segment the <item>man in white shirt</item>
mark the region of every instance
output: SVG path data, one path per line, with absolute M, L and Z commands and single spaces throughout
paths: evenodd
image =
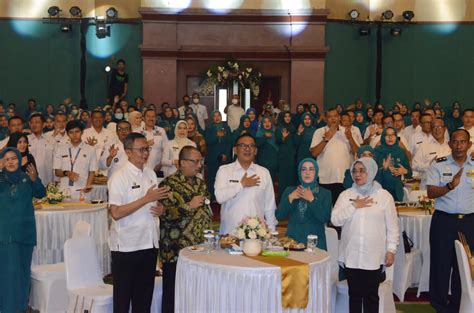
M 179 107 L 178 106 L 179 118 L 181 119 L 185 119 L 189 108 L 190 108 L 190 98 L 187 94 L 185 95 L 184 95 L 182 99 L 183 101 L 183 105 Z
M 380 137 L 383 130 L 383 122 L 384 112 L 381 110 L 375 110 L 373 116 L 373 123 L 367 127 L 365 132 L 364 135 L 364 145 L 369 145 L 373 148 L 375 147 L 377 142 L 380 141 Z
M 149 156 L 146 166 L 155 171 L 158 177 L 159 184 L 164 176 L 161 170 L 162 164 L 163 149 L 168 140 L 166 132 L 162 127 L 156 126 L 156 112 L 152 109 L 148 109 L 143 113 L 144 119 L 144 125 L 141 129 L 140 132 L 146 137 L 149 144 L 152 149 Z
M 244 109 L 241 107 L 239 95 L 233 95 L 231 102 L 231 104 L 229 104 L 225 107 L 224 111 L 227 115 L 227 123 L 232 132 L 239 127 L 240 121 L 240 117 L 245 114 Z
M 254 161 L 257 151 L 255 138 L 248 134 L 243 134 L 237 140 L 234 149 L 234 153 L 237 157 L 236 161 L 230 164 L 222 165 L 218 170 L 215 183 L 215 194 L 217 202 L 221 204 L 221 211 L 220 234 L 234 234 L 237 226 L 245 216 L 257 216 L 264 217 L 269 229 L 275 230 L 277 222 L 275 215 L 276 206 L 272 180 L 269 171 L 263 167 L 254 163 Z
M 67 123 L 66 129 L 70 142 L 60 146 L 56 152 L 53 163 L 53 167 L 56 176 L 60 178 L 60 189 L 70 195 L 72 199 L 79 199 L 81 193 L 89 193 L 92 189 L 92 184 L 95 172 L 99 169 L 94 148 L 82 142 L 81 138 L 83 131 L 83 126 L 79 120 L 74 120 Z
M 111 141 L 113 142 L 117 139 L 114 133 L 103 127 L 104 121 L 104 111 L 96 110 L 91 113 L 92 126 L 84 130 L 82 137 L 82 141 L 94 148 L 96 152 L 96 159 L 99 160 L 104 150 L 105 145 Z
M 53 181 L 53 156 L 54 142 L 50 136 L 46 136 L 43 132 L 44 120 L 44 116 L 40 113 L 33 113 L 29 118 L 29 125 L 31 132 L 28 136 L 29 150 L 35 160 L 38 175 L 45 186 Z
M 53 130 L 46 133 L 45 135 L 51 138 L 48 139 L 54 143 L 54 149 L 56 150 L 58 145 L 63 144 L 68 140 L 68 136 L 67 136 L 65 128 L 66 128 L 67 118 L 64 112 L 57 112 L 54 117 L 53 128 Z
M 353 137 L 355 141 L 359 146 L 362 145 L 363 141 L 361 133 L 359 128 L 354 126 L 353 125 L 353 120 L 351 117 L 352 114 L 353 116 L 353 112 L 348 110 L 348 111 L 343 112 L 341 115 L 341 124 L 345 129 L 349 128 Z
M 207 120 L 208 119 L 208 115 L 206 106 L 200 104 L 200 97 L 197 93 L 193 93 L 192 98 L 193 104 L 192 102 L 191 107 L 196 115 L 198 119 L 199 124 L 201 128 L 201 129 L 205 130 L 206 119 Z
M 19 116 L 13 116 L 9 118 L 8 123 L 8 134 L 12 134 L 16 132 L 23 132 L 23 119 Z M 6 147 L 10 137 L 9 136 L 0 141 L 0 150 L 1 150 Z
M 426 188 L 426 171 L 430 168 L 431 164 L 435 159 L 443 157 L 451 154 L 451 149 L 448 144 L 449 140 L 445 136 L 445 131 L 446 129 L 444 121 L 440 118 L 435 118 L 431 123 L 431 136 L 427 141 L 422 143 L 415 156 L 414 156 L 412 169 L 417 172 L 418 172 L 421 179 L 420 189 L 425 190 Z
M 424 113 L 421 117 L 421 132 L 416 132 L 410 139 L 409 143 L 409 147 L 408 147 L 412 155 L 416 155 L 417 152 L 422 143 L 426 141 L 430 138 L 431 132 L 431 123 L 434 119 L 430 114 Z
M 418 110 L 412 110 L 410 113 L 411 125 L 408 126 L 403 129 L 403 133 L 402 134 L 408 139 L 412 137 L 416 132 L 421 132 L 421 128 L 420 123 L 421 112 Z
M 470 135 L 470 142 L 473 143 L 473 144 L 467 154 L 474 158 L 474 110 L 472 109 L 466 109 L 463 111 L 462 118 L 463 126 L 459 127 L 468 131 Z
M 133 312 L 150 312 L 154 286 L 159 240 L 159 217 L 163 212 L 163 205 L 157 201 L 168 198 L 168 188 L 157 188 L 156 174 L 145 166 L 149 153 L 150 148 L 144 136 L 138 133 L 129 133 L 124 142 L 124 146 L 128 159 L 128 163 L 114 173 L 108 182 L 109 198 L 109 210 L 113 219 L 110 231 L 109 245 L 112 257 L 112 272 L 114 284 L 113 294 L 114 312 L 129 312 L 131 301 L 133 304 Z
M 107 143 L 105 147 L 104 152 L 101 157 L 99 161 L 99 169 L 105 169 L 108 171 L 107 176 L 110 177 L 119 169 L 125 165 L 128 161 L 128 157 L 125 151 L 124 147 L 124 143 L 125 139 L 131 131 L 131 124 L 127 121 L 123 120 L 116 123 L 116 128 L 118 140 L 114 142 Z
M 336 109 L 329 109 L 326 115 L 327 119 L 327 126 L 318 129 L 314 132 L 310 148 L 312 156 L 317 159 L 318 165 L 320 169 L 319 176 L 319 181 L 321 186 L 331 191 L 333 204 L 335 203 L 339 195 L 344 189 L 343 184 L 345 172 L 351 165 L 352 156 L 356 154 L 359 146 L 352 135 L 351 129 L 340 126 L 340 116 Z

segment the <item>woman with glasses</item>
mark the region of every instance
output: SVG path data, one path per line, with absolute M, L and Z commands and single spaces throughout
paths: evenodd
M 331 215 L 332 201 L 331 192 L 323 188 L 318 185 L 318 166 L 316 161 L 312 158 L 308 158 L 303 160 L 299 163 L 298 170 L 299 185 L 286 188 L 283 193 L 279 206 L 275 213 L 277 220 L 288 218 L 288 226 L 286 235 L 294 239 L 300 243 L 305 243 L 309 234 L 318 235 L 318 248 L 327 250 L 325 232 L 325 225 L 329 220 Z
M 386 127 L 381 134 L 381 144 L 375 148 L 375 159 L 380 169 L 378 179 L 384 189 L 386 189 L 393 197 L 397 201 L 403 201 L 403 177 L 407 178 L 411 178 L 412 174 L 412 170 L 408 159 L 403 149 L 399 145 L 399 140 L 395 128 L 391 127 Z
M 349 290 L 349 313 L 379 313 L 379 306 L 378 288 L 383 278 L 383 266 L 390 267 L 393 263 L 399 239 L 399 232 L 397 214 L 393 198 L 388 191 L 384 190 L 380 184 L 374 180 L 378 170 L 378 166 L 374 159 L 367 157 L 362 157 L 354 162 L 351 167 L 351 172 L 354 183 L 352 187 L 342 192 L 336 202 L 332 212 L 331 221 L 335 226 L 342 226 L 342 230 L 338 260 L 344 268 Z
M 375 153 L 373 148 L 369 145 L 363 145 L 358 148 L 357 153 L 357 159 L 358 159 L 362 157 L 367 157 L 374 158 Z M 352 174 L 351 173 L 349 168 L 345 172 L 343 184 L 344 190 L 351 188 L 353 184 Z M 377 180 L 377 175 L 375 179 Z
M 189 145 L 195 147 L 197 146 L 194 142 L 187 138 L 188 134 L 188 126 L 187 122 L 183 120 L 179 120 L 176 124 L 174 132 L 175 134 L 175 138 L 166 142 L 163 149 L 162 168 L 163 173 L 165 178 L 176 172 L 178 166 L 178 162 L 179 154 L 182 148 Z

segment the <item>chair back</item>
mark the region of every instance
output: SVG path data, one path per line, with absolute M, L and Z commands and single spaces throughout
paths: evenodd
M 394 263 L 394 266 L 399 267 L 404 267 L 406 262 L 405 247 L 403 237 L 403 232 L 402 230 L 400 220 L 399 222 L 399 235 L 400 233 L 399 240 L 399 244 L 396 251 Z
M 86 288 L 91 286 L 95 286 L 103 284 L 102 273 L 94 240 L 92 237 L 86 236 L 67 239 L 64 246 L 64 257 L 66 272 L 66 281 L 67 289 L 70 290 L 80 288 Z
M 325 232 L 327 247 L 327 251 L 329 254 L 331 258 L 331 263 L 332 271 L 334 272 L 338 272 L 339 265 L 338 267 L 338 265 L 339 243 L 337 231 L 333 228 L 327 227 L 325 227 Z
M 75 238 L 83 236 L 91 236 L 91 226 L 88 222 L 81 220 L 77 222 L 74 227 L 72 238 Z
M 470 294 L 472 288 L 472 280 L 471 276 L 470 267 L 467 255 L 462 244 L 459 240 L 455 240 L 455 247 L 457 260 L 462 288 L 462 292 Z

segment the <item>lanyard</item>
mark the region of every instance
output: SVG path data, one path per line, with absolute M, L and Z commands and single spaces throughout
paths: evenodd
M 74 166 L 74 165 L 76 162 L 78 157 L 81 150 L 81 148 L 79 148 L 76 154 L 74 159 L 72 159 L 72 152 L 70 147 L 69 149 L 69 153 L 71 168 L 71 172 L 73 172 Z M 73 186 L 74 184 L 74 183 L 70 178 L 69 180 L 69 186 Z

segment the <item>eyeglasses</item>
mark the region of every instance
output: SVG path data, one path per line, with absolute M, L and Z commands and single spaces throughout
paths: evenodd
M 367 173 L 366 169 L 362 169 L 358 170 L 353 169 L 351 172 L 353 174 L 359 174 L 357 173 L 361 174 L 365 174 Z
M 432 129 L 435 130 L 439 130 L 444 129 L 444 126 L 433 126 Z
M 8 158 L 4 158 L 5 163 L 6 162 L 19 160 L 18 159 L 18 157 L 16 156 L 15 156 Z
M 245 150 L 248 149 L 255 149 L 256 147 L 256 145 L 254 144 L 249 144 L 239 143 L 241 144 L 236 144 L 236 147 L 238 147 Z
M 139 148 L 128 148 L 131 150 L 137 150 L 141 153 L 150 152 L 152 148 L 149 146 L 145 147 Z
M 192 159 L 182 159 L 184 160 L 193 162 L 195 166 L 196 165 L 197 166 L 198 164 L 202 165 L 203 163 L 203 159 L 196 159 L 198 160 Z
M 121 127 L 117 128 L 117 131 L 120 132 L 129 132 L 130 130 L 130 128 L 129 127 L 125 128 L 119 128 Z

